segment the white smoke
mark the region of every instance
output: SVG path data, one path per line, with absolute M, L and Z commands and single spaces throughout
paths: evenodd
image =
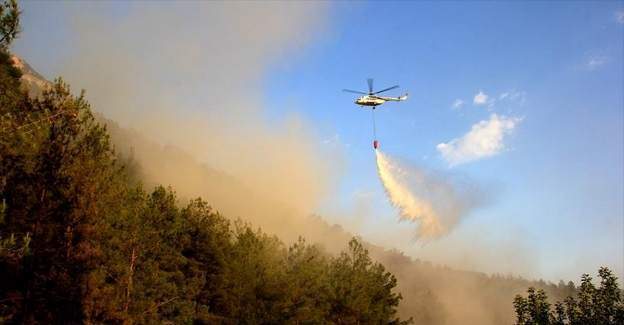
M 401 219 L 418 223 L 417 237 L 421 239 L 430 239 L 437 238 L 449 232 L 452 227 L 480 203 L 480 191 L 470 184 L 455 182 L 440 176 L 431 174 L 415 166 L 408 166 L 399 162 L 376 149 L 376 158 L 379 176 L 390 201 L 399 211 Z

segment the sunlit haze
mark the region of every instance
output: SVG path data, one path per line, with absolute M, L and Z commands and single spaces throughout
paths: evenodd
M 49 80 L 62 75 L 75 90 L 84 89 L 93 109 L 157 142 L 177 146 L 209 166 L 240 179 L 250 191 L 263 192 L 274 202 L 285 202 L 297 215 L 315 214 L 376 245 L 400 250 L 412 257 L 460 269 L 566 282 L 606 265 L 624 279 L 624 5 L 620 2 L 298 2 L 294 3 L 110 2 L 22 2 L 22 33 L 11 49 Z M 387 178 L 382 184 L 375 153 L 371 110 L 353 104 L 358 95 L 341 91 L 345 88 L 367 91 L 366 78 L 374 78 L 376 90 L 400 84 L 383 95 L 396 96 L 409 92 L 407 101 L 386 103 L 375 110 L 376 135 L 382 155 L 411 175 L 427 188 L 407 199 L 391 189 L 404 180 Z M 176 184 L 175 175 L 167 179 L 184 195 L 194 195 L 193 189 Z M 262 227 L 278 229 L 283 221 L 263 219 Z M 232 203 L 229 211 L 240 215 L 246 211 Z M 227 210 L 229 198 L 222 199 Z

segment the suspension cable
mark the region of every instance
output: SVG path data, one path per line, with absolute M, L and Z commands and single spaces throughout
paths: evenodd
M 374 140 L 378 139 L 376 137 L 376 131 L 375 114 L 375 110 L 373 107 L 372 111 L 372 115 L 373 131 L 373 136 Z

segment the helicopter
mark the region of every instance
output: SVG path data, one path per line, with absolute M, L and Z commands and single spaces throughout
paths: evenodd
M 373 91 L 373 78 L 367 79 L 368 87 L 368 93 L 360 91 L 351 90 L 347 89 L 343 89 L 343 91 L 353 93 L 365 95 L 356 99 L 354 103 L 362 107 L 366 106 L 372 108 L 373 139 L 373 147 L 376 151 L 379 147 L 379 141 L 377 140 L 376 131 L 374 111 L 376 107 L 383 104 L 388 101 L 404 101 L 408 99 L 408 94 L 403 95 L 398 97 L 392 97 L 378 96 L 378 94 L 400 87 L 397 85 L 377 91 Z
M 343 91 L 353 93 L 365 95 L 356 99 L 354 103 L 363 107 L 365 106 L 370 107 L 374 110 L 378 106 L 383 104 L 388 101 L 404 101 L 408 99 L 408 94 L 403 95 L 398 97 L 394 97 L 378 96 L 377 94 L 398 88 L 400 86 L 396 85 L 379 91 L 373 91 L 373 79 L 369 78 L 367 80 L 369 92 L 367 93 L 365 92 L 347 89 L 343 89 Z

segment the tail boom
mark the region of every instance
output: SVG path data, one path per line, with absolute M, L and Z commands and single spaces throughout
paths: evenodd
M 407 94 L 397 97 L 378 97 L 386 101 L 404 101 L 408 99 L 408 94 L 406 93 Z

